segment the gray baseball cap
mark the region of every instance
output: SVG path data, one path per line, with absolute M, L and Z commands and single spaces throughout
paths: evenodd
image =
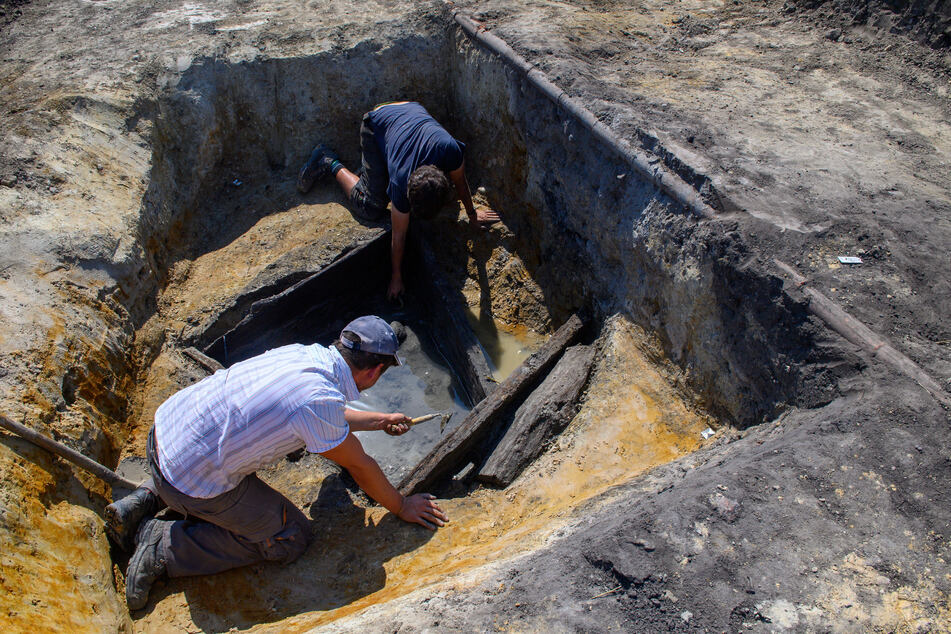
M 341 330 L 340 342 L 349 349 L 391 356 L 395 359 L 396 365 L 403 365 L 397 354 L 399 344 L 397 336 L 389 324 L 378 316 L 369 315 L 356 318 Z M 359 337 L 359 342 L 352 341 L 342 336 L 344 332 L 350 332 Z

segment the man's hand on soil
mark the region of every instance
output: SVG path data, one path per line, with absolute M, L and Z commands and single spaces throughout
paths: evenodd
M 401 279 L 391 279 L 387 293 L 387 298 L 392 301 L 398 301 L 404 292 L 404 287 Z
M 476 223 L 478 227 L 482 228 L 496 222 L 500 221 L 500 217 L 497 212 L 490 209 L 476 208 Z
M 431 530 L 435 530 L 449 522 L 449 518 L 435 502 L 435 496 L 427 493 L 423 493 L 406 497 L 397 516 L 406 521 L 412 523 L 417 523 Z

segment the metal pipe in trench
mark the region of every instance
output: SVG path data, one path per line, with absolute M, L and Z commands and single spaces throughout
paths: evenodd
M 499 38 L 484 30 L 472 19 L 455 9 L 451 9 L 453 17 L 468 36 L 480 43 L 522 74 L 537 88 L 557 105 L 565 109 L 572 115 L 603 144 L 618 151 L 641 178 L 653 184 L 666 194 L 701 217 L 714 218 L 717 212 L 703 201 L 698 192 L 679 177 L 668 170 L 659 159 L 637 149 L 618 137 L 591 112 L 579 104 L 548 79 L 545 74 L 535 68 Z

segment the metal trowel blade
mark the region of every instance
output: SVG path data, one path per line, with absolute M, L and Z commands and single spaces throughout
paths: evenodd
M 440 425 L 440 433 L 443 432 L 447 424 L 453 415 L 454 412 L 449 412 L 443 415 Z

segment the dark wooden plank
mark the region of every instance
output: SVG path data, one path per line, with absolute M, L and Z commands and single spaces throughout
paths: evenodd
M 425 237 L 418 231 L 410 231 L 407 257 L 413 273 L 409 278 L 409 290 L 423 302 L 429 317 L 432 338 L 465 389 L 469 407 L 474 407 L 498 386 L 491 380 L 491 372 L 481 345 L 465 315 L 461 292 L 453 289 L 444 275 Z
M 318 340 L 327 331 L 335 335 L 346 321 L 341 322 L 341 316 L 356 308 L 369 297 L 381 295 L 389 268 L 389 253 L 390 235 L 388 231 L 355 248 L 322 270 L 304 279 L 275 295 L 254 302 L 247 314 L 237 325 L 205 348 L 204 352 L 228 366 L 274 347 L 302 341 L 310 342 Z
M 548 371 L 556 362 L 566 347 L 575 341 L 582 329 L 582 323 L 578 315 L 572 315 L 541 348 L 527 359 L 485 399 L 476 405 L 460 426 L 442 440 L 399 485 L 399 490 L 405 495 L 421 491 L 443 477 L 451 476 L 454 470 L 460 468 L 470 461 L 469 451 L 489 432 L 498 419 L 499 413 L 526 393 L 538 378 Z
M 593 346 L 577 345 L 567 349 L 552 371 L 522 404 L 517 411 L 512 422 L 476 476 L 479 480 L 498 487 L 507 487 L 530 464 L 541 454 L 551 438 L 561 432 L 578 412 L 580 395 L 587 381 L 595 355 Z

